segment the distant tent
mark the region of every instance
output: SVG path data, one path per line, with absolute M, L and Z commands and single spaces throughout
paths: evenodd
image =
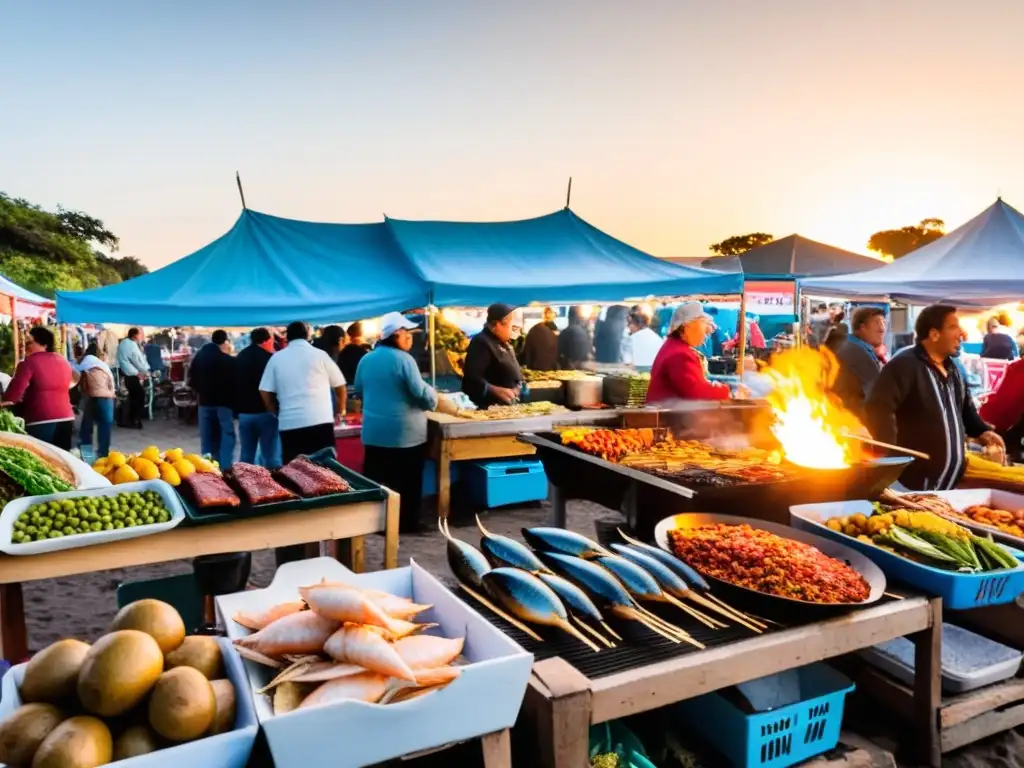
M 860 272 L 877 268 L 880 260 L 802 237 L 794 234 L 747 251 L 738 257 L 746 279 L 792 279 L 813 276 L 837 275 Z M 705 261 L 703 266 L 708 266 L 709 261 Z
M 54 300 L 46 298 L 25 289 L 0 274 L 0 296 L 13 297 L 19 301 L 39 306 L 50 307 L 54 307 Z
M 982 306 L 1020 301 L 1024 293 L 1024 215 L 1001 199 L 959 228 L 895 261 L 870 271 L 801 281 L 803 288 L 826 290 L 834 294 L 872 296 L 887 296 L 913 303 L 926 303 L 941 301 Z

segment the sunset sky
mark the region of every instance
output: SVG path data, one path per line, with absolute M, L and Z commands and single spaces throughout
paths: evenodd
M 359 222 L 381 218 L 508 219 L 539 215 L 562 207 L 567 177 L 574 177 L 572 207 L 593 224 L 657 256 L 703 256 L 710 242 L 753 230 L 802 235 L 862 252 L 871 232 L 937 216 L 956 226 L 991 204 L 1000 192 L 1011 205 L 1024 206 L 1024 154 L 1021 150 L 1024 2 L 930 0 L 647 0 L 631 3 L 606 0 L 361 2 L 224 0 L 153 3 L 130 0 L 4 2 L 0 40 L 6 71 L 0 85 L 0 190 L 51 207 L 58 203 L 99 216 L 122 240 L 122 250 L 155 267 L 191 252 L 229 229 L 240 209 L 233 173 L 240 169 L 250 208 L 293 218 Z

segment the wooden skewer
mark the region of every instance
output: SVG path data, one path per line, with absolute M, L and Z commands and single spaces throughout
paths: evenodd
M 600 647 L 584 635 L 567 621 L 557 623 L 557 626 L 569 634 L 582 642 L 596 652 L 600 652 Z
M 489 600 L 463 584 L 459 586 L 476 600 L 496 614 L 537 641 L 543 643 L 543 638 L 524 624 L 496 606 Z
M 706 626 L 712 629 L 718 629 L 725 628 L 727 625 L 710 618 L 701 612 L 684 604 L 683 602 L 668 594 L 664 593 L 667 602 L 679 608 L 692 617 Z
M 884 596 L 899 600 L 903 600 L 906 598 L 901 595 L 889 592 L 883 592 Z
M 621 642 L 623 638 L 609 626 L 605 621 L 599 622 L 603 628 L 612 636 L 612 638 Z
M 635 608 L 643 614 L 649 621 L 656 623 L 660 626 L 681 638 L 685 638 L 690 637 L 689 633 L 668 621 L 663 619 L 656 614 L 638 604 Z
M 745 615 L 712 601 L 705 596 L 693 591 L 686 593 L 687 599 L 692 601 L 701 606 L 743 626 L 759 634 L 767 627 L 750 618 Z
M 906 448 L 893 444 L 875 440 L 870 438 L 844 431 L 840 435 L 845 438 L 862 442 L 874 446 L 883 448 L 925 460 L 930 460 L 929 454 Z
M 597 639 L 608 648 L 615 648 L 616 645 L 576 616 L 570 614 L 570 618 L 574 620 L 579 627 L 587 632 Z
M 701 597 L 708 600 L 718 605 L 731 614 L 743 618 L 752 623 L 767 628 L 766 620 L 760 617 L 756 617 L 746 612 L 741 611 L 733 607 L 721 599 L 709 592 L 701 594 Z

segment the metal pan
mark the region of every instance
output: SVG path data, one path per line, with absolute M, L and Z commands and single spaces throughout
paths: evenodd
M 717 514 L 690 513 L 672 516 L 661 520 L 655 528 L 655 540 L 662 549 L 674 555 L 668 539 L 668 530 L 718 524 L 733 525 L 745 524 L 786 538 L 813 546 L 825 554 L 845 563 L 863 576 L 871 588 L 868 599 L 858 603 L 816 603 L 768 594 L 730 583 L 701 572 L 713 586 L 715 594 L 732 604 L 755 613 L 785 620 L 800 621 L 830 617 L 873 606 L 882 598 L 886 588 L 886 578 L 881 569 L 867 556 L 841 543 L 784 525 L 751 518 Z

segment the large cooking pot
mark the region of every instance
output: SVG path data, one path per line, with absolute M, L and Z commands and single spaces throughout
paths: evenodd
M 570 408 L 580 408 L 600 406 L 602 402 L 604 379 L 598 376 L 587 376 L 582 378 L 565 381 L 566 397 L 566 405 Z

